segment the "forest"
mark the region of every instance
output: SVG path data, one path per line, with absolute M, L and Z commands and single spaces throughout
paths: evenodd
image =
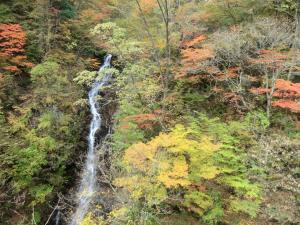
M 0 225 L 300 225 L 300 0 L 0 0 Z

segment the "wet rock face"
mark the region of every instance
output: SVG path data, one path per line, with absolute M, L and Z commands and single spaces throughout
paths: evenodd
M 102 106 L 101 113 L 103 122 L 102 127 L 104 130 L 108 130 L 111 126 L 112 125 L 113 117 L 117 109 L 117 105 L 114 100 L 116 99 L 116 95 L 114 91 L 112 90 L 107 90 L 103 92 L 102 91 L 101 95 L 103 99 L 100 104 L 102 104 Z
M 116 96 L 113 90 L 105 90 L 100 93 L 101 99 L 99 102 L 101 108 L 100 112 L 102 117 L 102 123 L 101 128 L 95 133 L 96 143 L 100 143 L 97 147 L 97 151 L 99 155 L 98 172 L 97 179 L 98 185 L 98 190 L 95 195 L 94 199 L 91 203 L 93 209 L 93 205 L 98 206 L 102 206 L 99 208 L 95 208 L 94 215 L 100 216 L 104 216 L 112 210 L 112 206 L 114 202 L 114 195 L 109 185 L 106 181 L 103 173 L 108 174 L 110 166 L 110 155 L 108 151 L 107 153 L 108 148 L 102 146 L 102 142 L 110 131 L 113 121 L 113 117 L 117 109 L 117 105 L 114 100 Z M 69 166 L 68 175 L 73 178 L 72 181 L 65 189 L 64 195 L 68 196 L 67 193 L 71 192 L 69 200 L 73 198 L 80 176 L 74 175 L 74 168 L 77 167 L 76 171 L 77 171 L 79 175 L 83 165 L 76 164 L 85 159 L 86 148 L 87 150 L 86 138 L 88 135 L 88 125 L 91 120 L 91 116 L 87 113 L 86 120 L 82 122 L 84 126 L 87 126 L 86 131 L 82 135 L 82 142 L 84 145 L 80 147 L 81 151 L 77 153 L 77 158 L 74 158 L 74 162 Z M 62 208 L 59 217 L 59 223 L 57 223 L 57 212 L 54 213 L 51 219 L 48 224 L 51 225 L 67 225 L 70 217 L 70 208 L 67 207 L 67 205 L 61 204 L 66 208 Z M 74 202 L 68 202 L 68 204 L 74 204 Z M 57 203 L 56 199 L 53 204 Z M 88 106 L 87 109 L 88 112 Z

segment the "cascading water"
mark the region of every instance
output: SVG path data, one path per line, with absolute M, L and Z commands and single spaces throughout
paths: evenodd
M 60 219 L 60 212 L 58 209 L 55 219 L 55 225 L 59 225 Z
M 96 137 L 95 136 L 98 130 L 101 128 L 102 120 L 100 112 L 100 107 L 95 98 L 98 94 L 102 87 L 107 84 L 112 74 L 106 73 L 100 81 L 96 80 L 88 94 L 90 109 L 92 116 L 92 120 L 90 124 L 90 129 L 88 139 L 88 151 L 85 165 L 82 177 L 78 194 L 78 205 L 76 210 L 72 218 L 70 225 L 78 225 L 82 221 L 88 210 L 94 194 L 96 187 L 96 170 L 97 162 L 95 148 Z M 100 69 L 98 74 L 106 68 L 109 68 L 112 56 L 108 54 L 105 58 L 104 63 Z

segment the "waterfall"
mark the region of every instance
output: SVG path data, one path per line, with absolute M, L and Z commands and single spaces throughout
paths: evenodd
M 60 219 L 60 212 L 58 209 L 55 219 L 55 225 L 59 225 Z
M 96 135 L 97 131 L 101 128 L 102 120 L 100 112 L 100 107 L 95 98 L 98 94 L 102 87 L 110 80 L 111 74 L 105 74 L 101 80 L 96 80 L 92 86 L 91 90 L 89 91 L 88 96 L 89 101 L 90 111 L 92 115 L 92 119 L 90 125 L 88 140 L 88 151 L 84 169 L 82 176 L 79 190 L 78 195 L 78 204 L 75 212 L 72 218 L 70 225 L 78 225 L 82 221 L 88 210 L 94 194 L 96 187 L 96 172 L 97 162 L 95 148 Z M 110 67 L 110 64 L 112 56 L 108 54 L 105 58 L 104 63 L 99 70 L 98 75 L 103 70 Z

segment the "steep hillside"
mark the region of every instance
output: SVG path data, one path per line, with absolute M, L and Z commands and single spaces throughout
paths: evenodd
M 300 224 L 300 32 L 299 2 L 295 0 L 125 0 L 40 0 L 30 1 L 12 0 L 0 4 L 0 224 L 79 224 L 83 225 L 122 224 L 138 225 L 167 224 L 286 225 Z M 84 179 L 92 179 L 93 189 L 81 188 Z M 111 54 L 111 68 L 106 56 L 104 68 L 98 72 L 106 54 Z M 96 149 L 92 159 L 85 153 Z M 93 95 L 88 97 L 88 90 L 94 90 Z M 81 207 L 80 218 L 75 215 Z

